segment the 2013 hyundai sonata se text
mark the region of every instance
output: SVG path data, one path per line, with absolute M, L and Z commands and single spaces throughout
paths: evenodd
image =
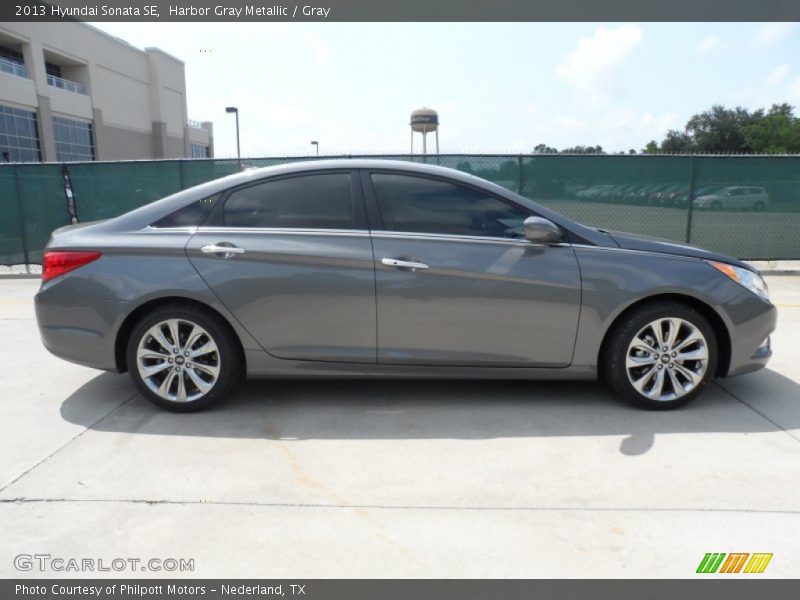
M 107 221 L 68 226 L 54 231 L 45 252 L 42 284 L 34 302 L 44 346 L 59 357 L 98 369 L 128 373 L 145 398 L 166 409 L 191 412 L 224 399 L 242 377 L 396 377 L 532 379 L 605 379 L 619 396 L 643 408 L 677 408 L 697 396 L 712 378 L 737 375 L 764 367 L 771 355 L 769 336 L 776 324 L 776 313 L 760 273 L 736 259 L 688 246 L 586 227 L 497 185 L 451 169 L 396 161 L 345 159 L 291 164 L 247 171 L 188 189 Z

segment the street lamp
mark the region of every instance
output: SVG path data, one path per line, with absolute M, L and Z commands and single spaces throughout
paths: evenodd
M 315 140 L 314 140 L 310 142 L 312 143 L 310 144 L 316 147 L 316 155 L 319 156 L 319 142 Z
M 237 107 L 230 106 L 225 108 L 226 113 L 235 113 L 236 117 L 236 136 L 237 154 L 237 158 L 241 167 L 240 139 L 239 128 L 239 112 Z

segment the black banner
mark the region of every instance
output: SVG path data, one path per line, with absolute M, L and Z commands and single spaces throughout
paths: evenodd
M 591 598 L 595 600 L 618 600 L 622 598 L 645 598 L 649 600 L 700 599 L 750 600 L 754 598 L 768 598 L 772 600 L 796 599 L 800 593 L 800 583 L 796 580 L 758 580 L 754 578 L 745 580 L 574 580 L 568 581 L 544 580 L 193 580 L 0 580 L 0 597 L 4 600 L 27 598 L 33 600 L 95 599 L 100 600 L 173 600 L 199 598 L 213 600 L 232 598 L 243 599 L 290 598 L 298 600 L 422 600 L 426 599 L 449 600 L 530 600 L 534 598 Z
M 0 4 L 0 21 L 57 21 L 72 20 L 97 21 L 198 21 L 239 22 L 254 21 L 410 22 L 497 22 L 678 21 L 682 22 L 701 21 L 729 22 L 738 21 L 800 21 L 800 2 L 793 0 L 485 0 L 310 0 L 306 3 L 281 2 L 263 3 L 253 0 L 68 0 L 48 1 L 4 0 Z

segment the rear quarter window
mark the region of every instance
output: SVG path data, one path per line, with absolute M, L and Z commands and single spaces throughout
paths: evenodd
M 188 227 L 199 226 L 203 224 L 221 195 L 219 193 L 214 195 L 197 201 L 186 206 L 151 224 L 152 227 L 161 228 Z

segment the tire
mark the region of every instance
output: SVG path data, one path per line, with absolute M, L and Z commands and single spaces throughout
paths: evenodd
M 242 377 L 244 360 L 237 338 L 228 325 L 216 314 L 187 303 L 174 303 L 157 308 L 143 317 L 134 327 L 127 342 L 126 357 L 128 371 L 134 384 L 147 400 L 164 409 L 175 412 L 194 412 L 210 407 L 227 397 Z M 173 332 L 176 325 L 179 344 L 174 346 Z M 173 381 L 166 381 L 171 376 Z
M 765 203 L 762 201 L 757 201 L 753 206 L 753 210 L 759 212 L 764 211 L 765 209 Z
M 720 201 L 715 201 L 711 203 L 710 207 L 712 211 L 718 211 L 722 209 L 722 205 Z
M 718 344 L 713 328 L 700 312 L 682 303 L 673 301 L 657 301 L 636 308 L 613 326 L 601 357 L 601 368 L 604 378 L 619 397 L 640 408 L 652 410 L 670 410 L 686 405 L 701 393 L 716 372 L 718 357 Z M 678 329 L 671 343 L 669 333 L 676 324 Z M 659 339 L 663 341 L 660 347 L 654 343 Z M 656 359 L 648 350 L 656 350 Z M 663 381 L 659 389 L 659 378 Z M 670 348 L 664 353 L 663 347 Z M 681 359 L 682 354 L 689 358 Z

